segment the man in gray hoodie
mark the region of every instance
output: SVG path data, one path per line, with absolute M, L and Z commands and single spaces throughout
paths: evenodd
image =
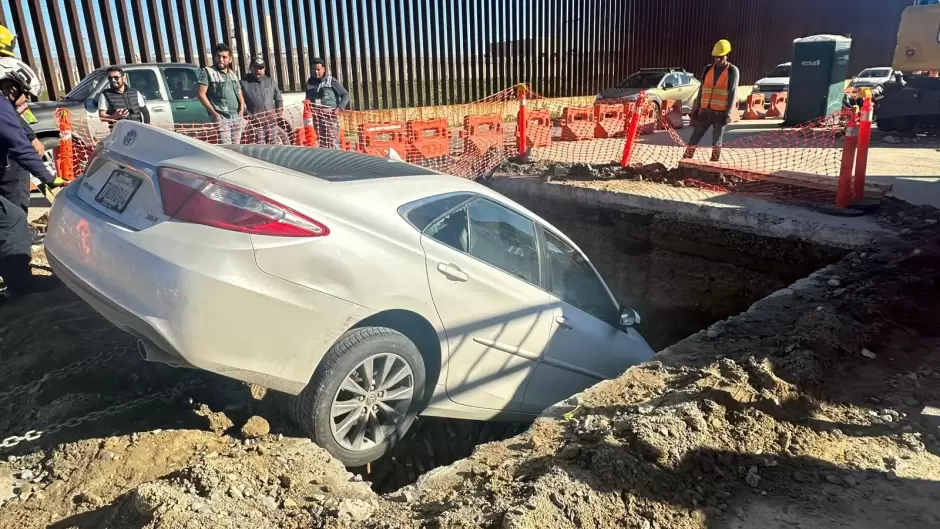
M 283 98 L 276 84 L 272 78 L 266 75 L 266 66 L 263 56 L 259 55 L 250 63 L 250 70 L 241 81 L 242 91 L 246 108 L 246 115 L 253 130 L 256 143 L 267 144 L 274 143 L 277 137 L 278 128 L 277 123 L 283 109 Z

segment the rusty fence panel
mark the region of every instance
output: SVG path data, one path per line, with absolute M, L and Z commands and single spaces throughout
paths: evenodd
M 243 73 L 254 55 L 263 55 L 282 90 L 302 91 L 312 70 L 310 60 L 322 56 L 337 79 L 351 91 L 353 109 L 364 109 L 471 102 L 523 81 L 545 96 L 587 95 L 604 89 L 641 67 L 683 67 L 699 76 L 715 41 L 725 37 L 733 43 L 732 61 L 740 68 L 744 82 L 753 82 L 792 56 L 792 39 L 812 34 L 833 33 L 853 36 L 851 71 L 891 62 L 901 12 L 911 0 L 857 0 L 848 11 L 840 3 L 799 0 L 782 3 L 771 0 L 625 0 L 614 2 L 596 0 L 8 0 L 0 8 L 0 21 L 17 33 L 19 55 L 42 75 L 50 99 L 61 98 L 93 69 L 115 64 L 157 61 L 209 65 L 211 46 L 223 41 L 234 50 L 233 66 Z

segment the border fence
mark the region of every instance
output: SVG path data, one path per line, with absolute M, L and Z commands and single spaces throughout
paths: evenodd
M 837 33 L 854 37 L 851 71 L 890 63 L 902 10 L 911 0 L 857 0 L 850 2 L 807 0 L 483 0 L 12 0 L 0 6 L 0 22 L 18 33 L 18 48 L 25 61 L 42 72 L 51 100 L 62 97 L 92 70 L 106 65 L 145 62 L 183 62 L 207 65 L 212 44 L 224 41 L 235 50 L 237 64 L 244 72 L 250 57 L 264 54 L 282 91 L 302 91 L 314 56 L 330 62 L 334 75 L 350 89 L 354 110 L 470 103 L 522 80 L 548 98 L 599 92 L 641 67 L 682 67 L 696 74 L 707 62 L 712 43 L 723 37 L 733 41 L 733 58 L 746 82 L 753 82 L 792 56 L 792 39 L 819 33 Z

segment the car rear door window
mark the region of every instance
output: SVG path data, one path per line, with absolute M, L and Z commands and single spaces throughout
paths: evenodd
M 142 69 L 138 70 L 128 70 L 127 75 L 128 85 L 138 90 L 144 96 L 147 101 L 157 101 L 166 99 L 162 93 L 155 71 L 151 69 Z
M 411 204 L 406 205 L 400 208 L 400 212 L 405 219 L 421 232 L 436 220 L 449 211 L 470 200 L 474 195 L 467 193 L 452 193 L 454 194 L 441 195 L 427 198 Z
M 525 217 L 505 207 L 486 199 L 477 199 L 469 204 L 449 213 L 428 228 L 426 235 L 534 285 L 540 285 L 540 280 L 537 238 L 534 223 Z
M 543 230 L 545 240 L 546 272 L 549 291 L 563 301 L 612 325 L 616 325 L 619 318 L 619 308 L 615 303 L 599 277 L 587 260 L 569 244 L 547 230 Z

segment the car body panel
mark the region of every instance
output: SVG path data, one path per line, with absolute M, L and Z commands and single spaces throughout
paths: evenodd
M 597 378 L 574 376 L 585 372 L 604 377 L 616 376 L 631 364 L 654 354 L 643 341 L 589 315 L 575 316 L 536 279 L 532 284 L 424 235 L 401 216 L 400 207 L 433 196 L 462 192 L 507 208 L 568 243 L 586 260 L 574 244 L 554 227 L 513 201 L 481 185 L 400 162 L 351 153 L 294 147 L 265 147 L 280 157 L 314 155 L 313 166 L 340 174 L 344 167 L 406 175 L 372 179 L 329 181 L 243 153 L 265 148 L 222 148 L 140 123 L 118 122 L 86 176 L 66 188 L 54 204 L 46 244 L 54 269 L 69 286 L 118 326 L 167 350 L 188 365 L 295 394 L 302 390 L 319 361 L 342 334 L 368 316 L 387 310 L 408 310 L 427 320 L 439 336 L 442 370 L 428 413 L 461 418 L 488 418 L 515 413 L 532 413 L 558 391 L 581 390 Z M 249 235 L 171 219 L 162 213 L 154 172 L 165 166 L 200 173 L 265 196 L 329 227 L 326 237 L 296 238 Z M 122 213 L 95 205 L 103 181 L 122 164 L 139 171 L 144 182 Z M 578 320 L 583 332 L 594 333 L 589 361 L 582 362 L 584 340 L 550 342 L 558 315 Z M 440 272 L 439 263 L 454 264 L 473 281 L 456 282 Z M 570 378 L 554 392 L 532 387 L 533 375 L 549 384 L 565 376 Z M 633 352 L 608 353 L 628 344 Z M 537 371 L 547 361 L 553 367 Z M 533 403 L 523 406 L 529 393 Z
M 849 88 L 871 88 L 894 80 L 894 70 L 890 67 L 874 67 L 872 68 L 867 68 L 854 77 L 849 83 Z
M 682 101 L 683 113 L 690 113 L 700 88 L 701 82 L 691 73 L 681 69 L 672 68 L 652 69 L 642 69 L 624 79 L 616 86 L 600 92 L 596 97 L 597 101 L 624 99 L 633 100 L 642 90 L 650 99 L 658 104 L 665 100 L 673 100 Z M 648 77 L 649 82 L 644 87 L 625 87 L 620 85 L 628 84 L 631 78 L 637 79 L 641 77 Z

